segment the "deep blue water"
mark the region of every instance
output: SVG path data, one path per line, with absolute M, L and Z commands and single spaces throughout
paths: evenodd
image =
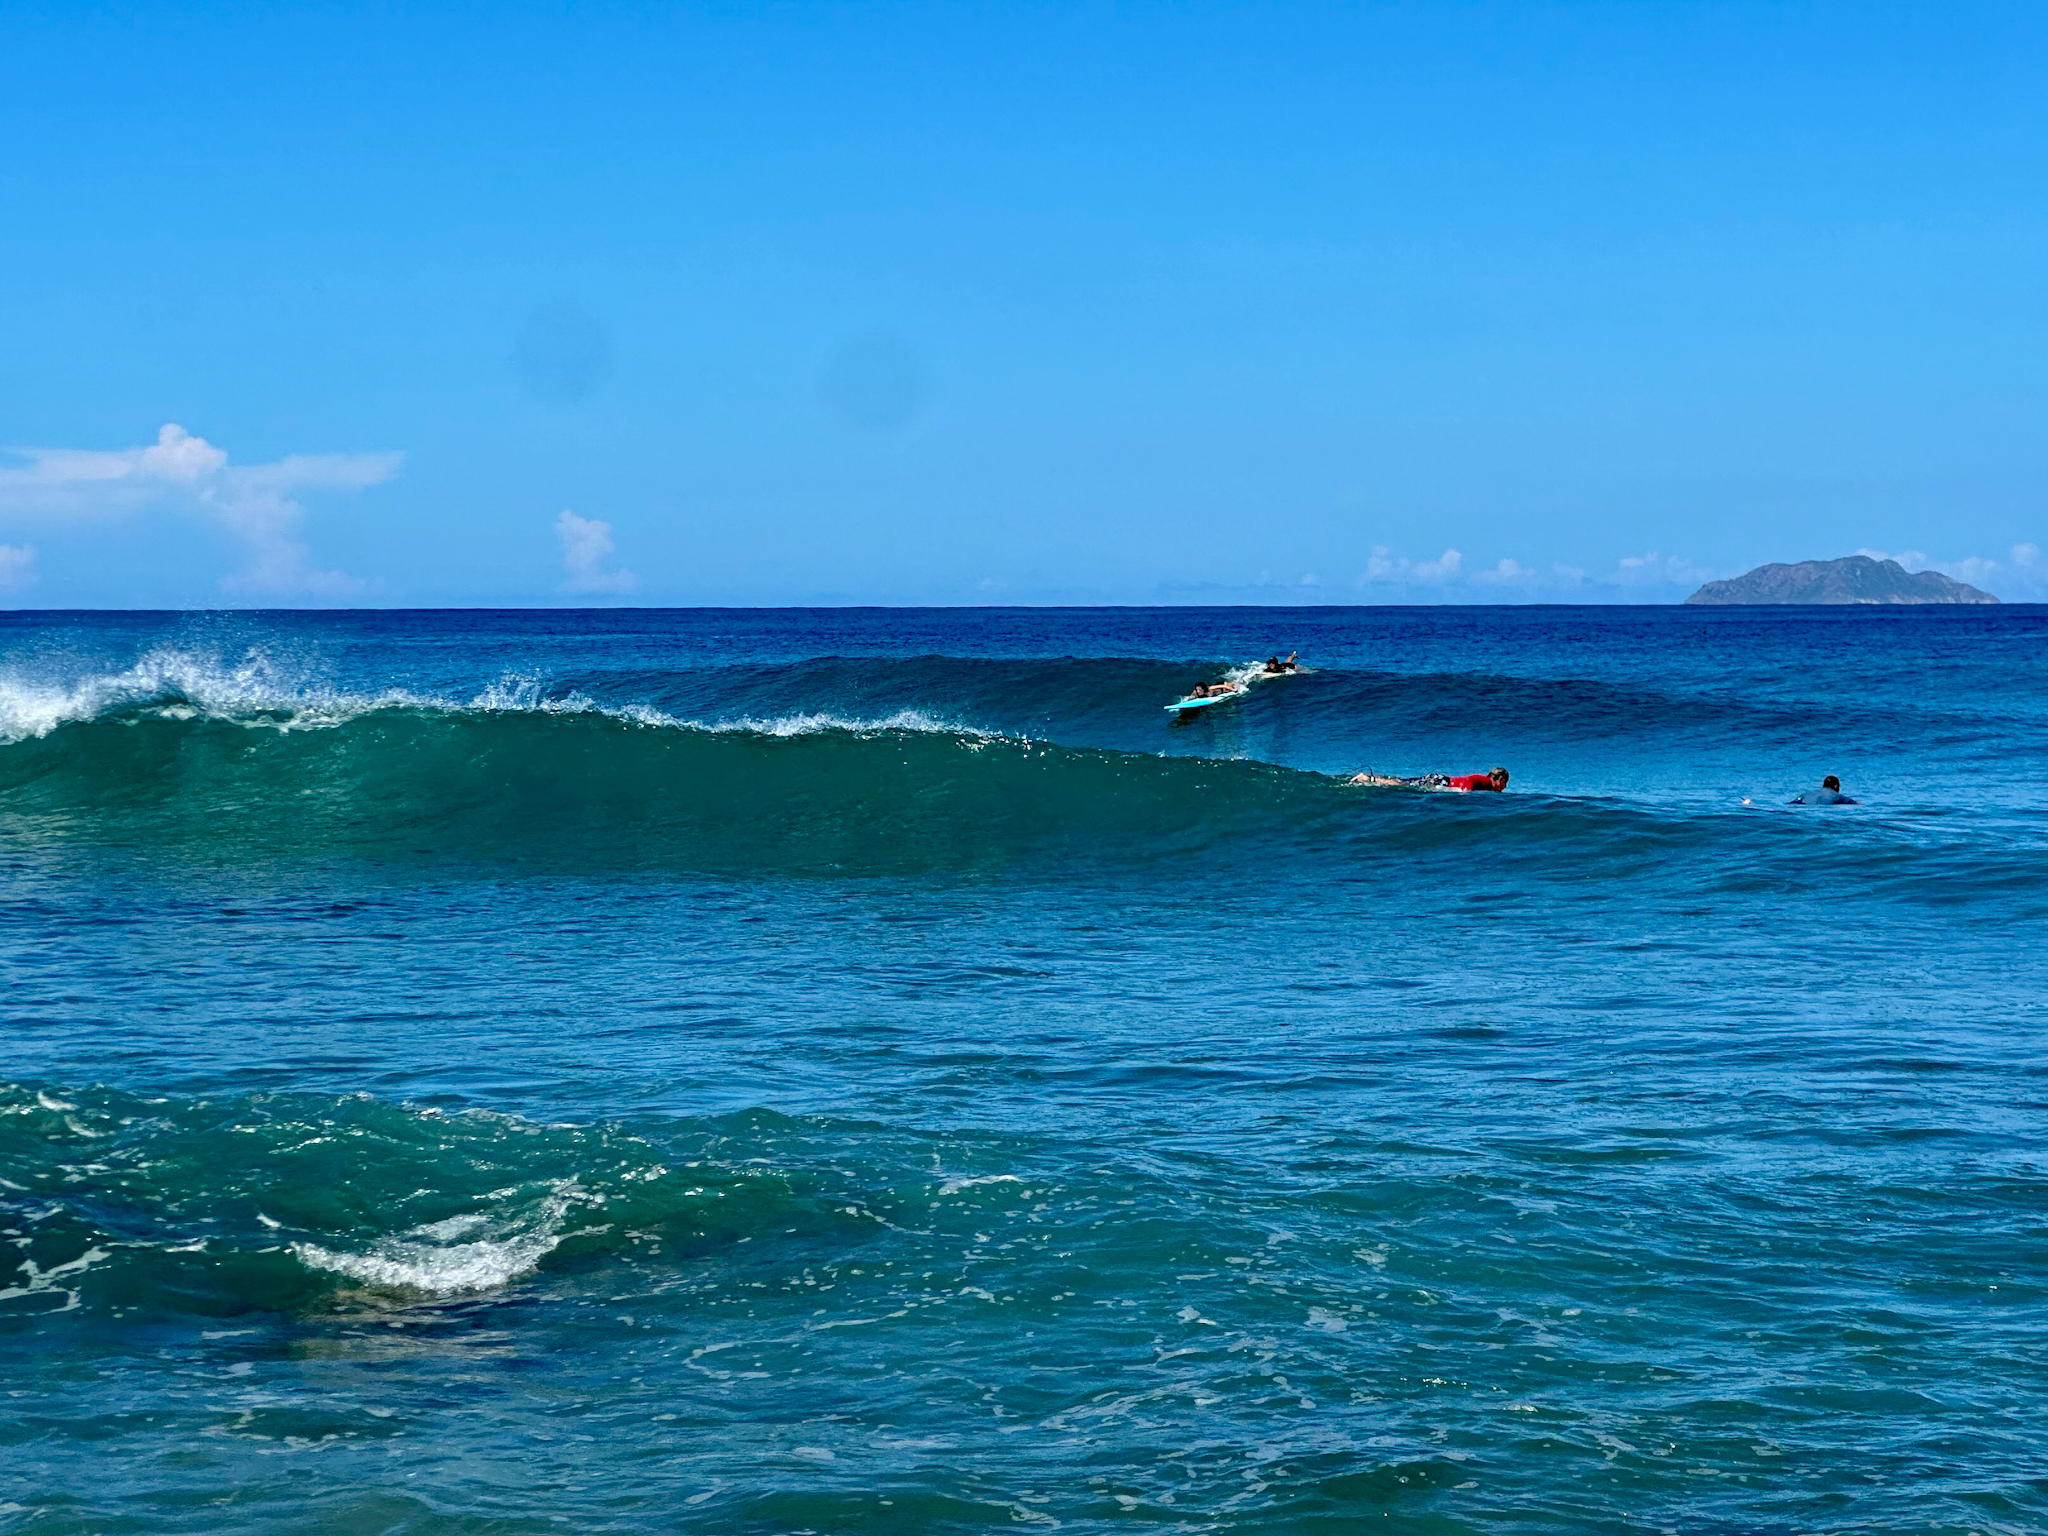
M 0 1530 L 431 1533 L 1102 1531 L 1493 1533 L 2030 1532 L 2048 1528 L 2048 944 L 2048 610 L 1363 609 L 0 615 Z M 1162 708 L 1191 684 L 1296 647 L 1311 669 L 1184 721 Z M 1513 770 L 1504 796 L 1356 788 L 1345 774 L 1484 771 Z M 1832 771 L 1859 805 L 1790 806 Z

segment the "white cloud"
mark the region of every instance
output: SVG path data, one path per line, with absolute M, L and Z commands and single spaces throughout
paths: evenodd
M 32 546 L 0 544 L 0 589 L 7 589 L 27 585 L 33 578 L 35 552 Z
M 1458 573 L 1463 557 L 1457 549 L 1449 548 L 1434 560 L 1416 562 L 1392 554 L 1386 545 L 1373 547 L 1365 572 L 1358 579 L 1358 584 L 1392 583 L 1403 584 L 1411 583 L 1440 584 L 1454 578 Z
M 584 518 L 565 508 L 556 519 L 555 528 L 561 543 L 563 567 L 567 578 L 562 590 L 577 594 L 623 593 L 634 590 L 638 578 L 629 571 L 618 569 L 606 570 L 602 568 L 615 551 L 611 524 L 607 521 Z
M 1656 550 L 1641 555 L 1620 558 L 1611 579 L 1616 586 L 1637 591 L 1660 588 L 1683 589 L 1688 593 L 1716 576 L 1715 572 L 1682 557 L 1666 557 Z
M 1915 572 L 1929 567 L 1928 557 L 1922 551 L 1910 550 L 1894 553 L 1867 547 L 1856 549 L 1855 554 L 1879 561 L 1894 560 L 1908 571 Z
M 225 591 L 255 595 L 341 595 L 361 589 L 361 583 L 341 572 L 314 569 L 298 534 L 304 511 L 295 493 L 316 489 L 356 489 L 391 478 L 402 460 L 399 454 L 292 455 L 268 464 L 233 466 L 224 450 L 174 424 L 165 424 L 154 444 L 121 450 L 21 449 L 22 465 L 0 468 L 0 513 L 71 519 L 128 515 L 160 506 L 205 515 L 244 543 L 248 565 L 221 580 Z
M 1454 548 L 1448 548 L 1434 560 L 1421 562 L 1414 569 L 1418 579 L 1434 582 L 1450 580 L 1457 575 L 1463 560 L 1461 552 Z
M 1374 547 L 1365 571 L 1356 580 L 1360 588 L 1382 588 L 1381 600 L 1405 596 L 1408 600 L 1493 603 L 1520 601 L 1607 603 L 1678 602 L 1719 573 L 1685 559 L 1654 551 L 1617 558 L 1610 571 L 1598 571 L 1563 562 L 1535 565 L 1507 556 L 1468 569 L 1464 554 L 1452 547 L 1433 560 L 1414 560 L 1398 556 L 1382 545 Z
M 2030 541 L 2013 544 L 2004 560 L 1972 555 L 1959 558 L 1931 560 L 1918 550 L 1889 554 L 1881 550 L 1863 549 L 1856 552 L 1876 559 L 1896 559 L 1907 571 L 1934 570 L 1989 592 L 2008 601 L 2041 601 L 2048 598 L 2048 568 L 2039 563 L 2040 547 Z

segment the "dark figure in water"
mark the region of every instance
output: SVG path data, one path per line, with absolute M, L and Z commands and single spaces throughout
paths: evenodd
M 1353 776 L 1347 783 L 1383 787 L 1402 787 L 1455 792 L 1503 792 L 1509 781 L 1509 771 L 1503 767 L 1495 767 L 1489 773 L 1448 776 L 1434 773 L 1410 778 L 1364 773 Z
M 1283 660 L 1275 656 L 1270 656 L 1264 664 L 1264 673 L 1268 675 L 1278 675 L 1298 671 L 1297 661 L 1298 650 Z
M 1830 774 L 1825 776 L 1819 789 L 1808 791 L 1789 802 L 1796 805 L 1854 805 L 1860 803 L 1843 794 L 1838 776 Z

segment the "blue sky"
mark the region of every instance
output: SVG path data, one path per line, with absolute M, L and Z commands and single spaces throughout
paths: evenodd
M 1357 5 L 45 6 L 14 0 L 0 21 L 0 602 L 22 605 L 1664 600 L 1762 561 L 1892 551 L 2020 598 L 2047 594 L 2048 326 L 2048 7 L 2031 5 L 1458 3 Z

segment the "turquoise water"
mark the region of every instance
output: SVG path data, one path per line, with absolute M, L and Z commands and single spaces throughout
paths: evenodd
M 2043 1064 L 2048 612 L 1337 610 L 0 616 L 0 1389 L 0 1527 L 13 1531 L 544 1533 L 711 1531 L 2035 1532 L 2048 1524 L 2048 1181 Z M 1160 705 L 1257 657 L 1298 647 L 1314 669 L 1178 723 Z M 1485 770 L 1514 770 L 1503 797 L 1360 790 L 1344 773 Z M 1838 772 L 1856 807 L 1785 804 Z

